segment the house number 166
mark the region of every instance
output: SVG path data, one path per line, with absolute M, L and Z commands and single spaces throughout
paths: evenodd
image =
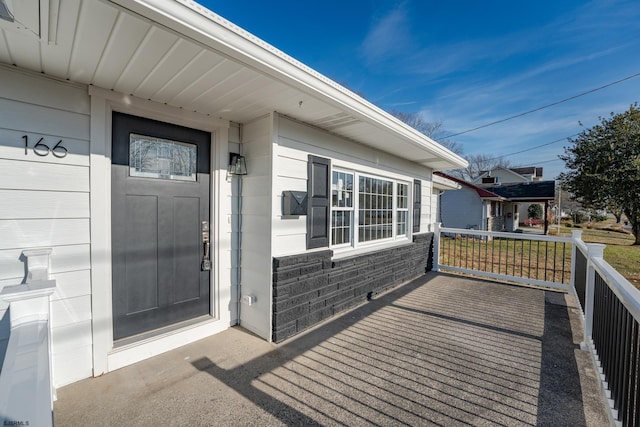
M 62 140 L 60 140 L 51 148 L 47 145 L 42 142 L 44 138 L 42 136 L 35 144 L 32 148 L 34 154 L 42 157 L 46 156 L 50 153 L 55 157 L 59 158 L 63 158 L 67 156 L 68 150 L 62 145 Z M 28 139 L 28 135 L 24 135 L 22 138 L 24 139 L 24 143 L 25 155 L 28 155 L 28 150 L 29 146 Z

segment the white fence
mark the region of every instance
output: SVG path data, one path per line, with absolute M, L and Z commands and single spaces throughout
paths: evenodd
M 574 244 L 574 237 L 562 237 L 516 233 L 496 232 L 462 229 L 436 227 L 434 242 L 434 270 L 439 271 L 446 271 L 471 274 L 484 277 L 555 288 L 568 291 L 573 287 L 572 248 Z
M 444 228 L 436 226 L 434 241 L 434 270 L 461 273 L 563 290 L 575 294 L 583 311 L 584 339 L 580 347 L 591 353 L 598 372 L 616 425 L 640 427 L 640 292 L 603 259 L 604 244 L 585 244 L 581 239 L 581 231 L 574 231 L 571 237 L 563 237 Z

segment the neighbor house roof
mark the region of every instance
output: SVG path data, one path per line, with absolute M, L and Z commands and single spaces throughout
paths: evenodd
M 487 187 L 483 187 L 487 190 L 493 193 L 498 194 L 512 201 L 529 202 L 541 202 L 555 199 L 555 181 L 539 181 L 535 182 L 529 182 L 510 184 L 504 184 Z
M 48 6 L 16 8 L 16 22 L 0 21 L 0 62 L 65 80 L 93 86 L 223 120 L 241 123 L 275 112 L 315 126 L 340 136 L 436 170 L 467 167 L 464 159 L 361 97 L 202 6 L 189 0 L 106 0 L 78 2 L 43 2 Z M 35 5 L 37 0 L 24 0 Z
M 440 176 L 457 183 L 462 186 L 475 190 L 480 198 L 484 199 L 500 201 L 506 201 L 506 198 L 498 194 L 492 192 L 484 188 L 475 185 L 467 181 L 454 177 L 442 172 L 434 172 L 434 176 Z

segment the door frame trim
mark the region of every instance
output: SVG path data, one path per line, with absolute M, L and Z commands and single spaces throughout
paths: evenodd
M 225 176 L 228 148 L 229 122 L 202 114 L 190 112 L 177 108 L 95 87 L 89 86 L 89 94 L 91 101 L 90 142 L 90 201 L 92 317 L 93 375 L 97 376 L 225 330 L 231 325 L 231 314 L 229 310 L 231 281 L 221 273 L 228 270 L 229 265 L 221 265 L 221 259 L 226 261 L 231 250 L 229 239 L 216 238 L 225 235 L 229 230 L 220 227 L 227 222 L 220 220 L 231 215 L 231 205 L 224 202 L 230 199 L 231 187 Z M 211 240 L 212 246 L 211 303 L 212 319 L 116 349 L 113 345 L 112 286 L 111 255 L 111 131 L 113 111 L 121 112 L 211 132 L 211 173 L 210 192 Z

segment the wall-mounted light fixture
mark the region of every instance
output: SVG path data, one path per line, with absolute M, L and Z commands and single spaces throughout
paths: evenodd
M 0 0 L 0 19 L 2 19 L 9 22 L 14 22 L 15 19 L 4 0 Z
M 228 174 L 233 175 L 246 175 L 247 171 L 245 157 L 237 153 L 230 153 L 229 155 Z

